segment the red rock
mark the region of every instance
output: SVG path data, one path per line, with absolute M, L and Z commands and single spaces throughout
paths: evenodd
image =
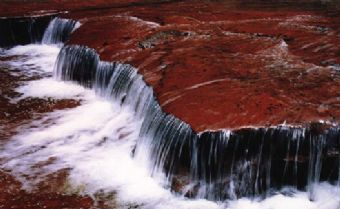
M 66 16 L 79 18 L 84 24 L 72 37 L 69 44 L 87 45 L 96 49 L 104 60 L 128 62 L 138 68 L 147 82 L 154 87 L 157 97 L 165 111 L 173 114 L 192 125 L 197 132 L 209 129 L 234 128 L 251 125 L 266 125 L 282 123 L 303 123 L 323 119 L 323 120 L 338 121 L 340 115 L 338 110 L 337 93 L 339 82 L 337 72 L 326 67 L 340 62 L 339 50 L 340 40 L 338 35 L 339 27 L 337 23 L 340 18 L 339 13 L 329 13 L 322 11 L 283 8 L 279 11 L 233 8 L 216 3 L 184 2 L 160 5 L 156 10 L 149 5 L 126 9 L 122 8 L 108 10 L 104 12 L 87 14 L 83 16 L 81 12 L 70 13 Z M 161 35 L 176 30 L 178 35 Z M 320 106 L 326 106 L 327 110 L 320 111 Z M 147 22 L 152 20 L 154 24 Z
M 78 106 L 80 102 L 76 100 L 67 99 L 61 100 L 50 99 L 32 98 L 26 98 L 19 101 L 13 104 L 9 99 L 19 96 L 17 92 L 16 93 L 14 89 L 18 86 L 18 83 L 29 79 L 22 76 L 14 75 L 8 72 L 6 69 L 0 68 L 0 88 L 1 92 L 0 97 L 0 123 L 3 127 L 0 129 L 7 131 L 0 131 L 0 141 L 7 140 L 17 132 L 17 127 L 25 123 L 27 123 L 42 116 L 36 113 L 44 113 L 62 109 L 70 108 Z
M 83 24 L 72 36 L 68 44 L 77 44 L 86 45 L 97 50 L 103 60 L 125 62 L 134 65 L 144 76 L 147 83 L 153 86 L 157 97 L 164 110 L 186 121 L 197 131 L 210 129 L 237 128 L 241 126 L 278 124 L 286 121 L 290 123 L 302 123 L 319 120 L 340 121 L 340 79 L 339 72 L 329 67 L 340 68 L 340 12 L 335 7 L 319 9 L 310 3 L 301 4 L 297 7 L 286 7 L 264 4 L 265 8 L 254 4 L 248 5 L 236 3 L 181 1 L 171 2 L 147 2 L 136 0 L 123 1 L 113 0 L 93 0 L 89 1 L 77 0 L 50 0 L 46 1 L 0 1 L 0 16 L 18 16 L 70 10 L 62 16 L 80 20 Z M 37 191 L 30 193 L 21 190 L 21 184 L 9 175 L 1 171 L 0 179 L 0 207 L 5 208 L 81 208 L 89 208 L 93 206 L 92 198 L 75 195 L 58 194 L 56 187 L 65 180 L 68 172 L 56 174 L 38 187 Z M 13 133 L 16 127 L 24 121 L 32 119 L 32 113 L 49 111 L 79 105 L 76 101 L 55 101 L 51 103 L 40 100 L 27 100 L 15 107 L 9 105 L 5 97 L 0 97 L 0 107 L 10 113 L 11 118 L 0 114 L 0 123 L 6 124 L 6 135 L 0 137 L 7 140 Z M 16 83 L 0 70 L 0 85 L 2 93 L 11 94 Z
M 329 68 L 339 68 L 340 58 L 340 25 L 340 14 L 336 8 L 316 9 L 312 5 L 301 7 L 276 7 L 271 5 L 265 10 L 255 6 L 246 8 L 238 3 L 209 2 L 201 3 L 192 1 L 151 3 L 108 1 L 92 1 L 88 2 L 70 1 L 61 6 L 61 1 L 50 0 L 50 6 L 42 3 L 29 8 L 25 4 L 16 11 L 25 12 L 40 9 L 69 9 L 71 12 L 63 16 L 80 20 L 83 24 L 72 36 L 69 44 L 87 45 L 97 50 L 103 60 L 125 62 L 134 65 L 144 76 L 147 83 L 153 86 L 157 97 L 164 110 L 175 115 L 190 124 L 197 132 L 209 129 L 234 128 L 251 125 L 266 125 L 282 123 L 303 123 L 320 119 L 338 122 L 340 118 L 338 94 L 340 88 L 338 72 Z M 15 7 L 14 3 L 6 7 Z M 0 14 L 9 14 L 5 12 L 0 11 Z
M 38 188 L 32 192 L 27 192 L 21 189 L 21 184 L 12 176 L 2 171 L 0 173 L 0 185 L 2 189 L 0 191 L 0 208 L 12 208 L 29 209 L 46 208 L 50 209 L 69 208 L 93 208 L 94 204 L 92 199 L 88 196 L 72 195 L 54 191 L 48 191 L 43 188 Z M 48 179 L 52 180 L 53 178 Z

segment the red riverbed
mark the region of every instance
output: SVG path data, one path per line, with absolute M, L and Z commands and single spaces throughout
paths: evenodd
M 233 128 L 252 125 L 273 125 L 285 122 L 297 124 L 321 120 L 336 122 L 340 121 L 340 82 L 339 78 L 340 62 L 340 14 L 335 6 L 308 3 L 282 4 L 251 4 L 246 7 L 240 3 L 208 2 L 187 1 L 183 2 L 164 2 L 152 3 L 108 1 L 88 1 L 84 4 L 74 0 L 63 4 L 59 1 L 51 1 L 49 6 L 45 3 L 23 4 L 19 7 L 16 3 L 4 5 L 0 15 L 17 15 L 40 9 L 59 10 L 71 10 L 63 16 L 80 20 L 82 25 L 72 36 L 68 44 L 86 45 L 96 49 L 104 60 L 129 63 L 138 68 L 144 76 L 147 83 L 153 86 L 157 97 L 164 110 L 186 121 L 197 131 L 210 129 Z
M 124 62 L 132 64 L 140 70 L 148 84 L 153 86 L 157 97 L 164 110 L 186 121 L 197 131 L 209 129 L 232 128 L 251 125 L 268 125 L 286 122 L 299 124 L 311 121 L 325 120 L 336 122 L 340 120 L 340 12 L 332 5 L 299 3 L 292 5 L 267 3 L 255 4 L 238 3 L 182 1 L 172 2 L 111 1 L 103 0 L 83 1 L 77 0 L 65 1 L 60 0 L 34 1 L 0 1 L 0 16 L 19 16 L 42 13 L 37 11 L 44 10 L 71 11 L 63 17 L 78 19 L 83 24 L 72 36 L 68 44 L 80 44 L 95 48 L 103 60 Z M 0 171 L 0 191 L 0 208 L 82 208 L 105 207 L 104 203 L 93 203 L 91 198 L 64 193 L 63 187 L 67 171 L 56 174 L 39 186 L 36 191 L 28 192 L 22 190 L 20 183 L 4 171 Z M 0 122 L 5 125 L 6 130 L 0 137 L 4 140 L 15 134 L 16 129 L 21 123 L 32 119 L 32 115 L 36 113 L 77 106 L 77 101 L 48 101 L 28 99 L 15 106 L 11 105 L 8 100 L 17 84 L 18 79 L 1 70 L 0 79 L 1 83 L 0 110 L 9 114 L 0 114 Z
M 83 24 L 81 28 L 73 34 L 68 44 L 80 44 L 95 48 L 104 60 L 127 62 L 138 68 L 148 83 L 154 87 L 158 99 L 165 111 L 173 114 L 192 125 L 195 130 L 200 131 L 208 129 L 234 128 L 251 125 L 267 125 L 283 123 L 302 123 L 319 120 L 336 121 L 340 120 L 339 99 L 340 36 L 340 15 L 335 11 L 307 9 L 303 10 L 289 7 L 280 9 L 239 8 L 239 4 L 234 7 L 220 3 L 199 3 L 185 2 L 117 8 L 69 13 L 66 17 L 79 19 Z

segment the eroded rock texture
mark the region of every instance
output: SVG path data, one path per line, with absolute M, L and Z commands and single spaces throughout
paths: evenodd
M 317 1 L 308 3 L 301 1 L 293 4 L 277 3 L 219 2 L 173 1 L 108 1 L 100 0 L 86 1 L 74 0 L 70 1 L 49 0 L 36 2 L 6 1 L 0 2 L 0 16 L 16 16 L 15 24 L 20 23 L 23 27 L 12 27 L 12 20 L 1 19 L 0 23 L 12 29 L 6 30 L 7 36 L 20 33 L 19 39 L 1 39 L 10 46 L 14 44 L 25 44 L 42 39 L 42 34 L 51 18 L 57 16 L 78 20 L 83 24 L 71 37 L 67 44 L 85 45 L 95 49 L 103 61 L 117 61 L 130 64 L 139 70 L 148 84 L 152 86 L 163 110 L 178 117 L 192 126 L 195 131 L 213 130 L 246 126 L 264 126 L 285 123 L 298 124 L 321 120 L 336 122 L 340 120 L 339 104 L 340 74 L 340 13 L 336 4 L 322 4 Z M 273 184 L 278 187 L 283 183 L 304 187 L 307 174 L 304 170 L 318 158 L 308 160 L 305 151 L 313 141 L 305 140 L 306 144 L 287 144 L 291 139 L 286 140 L 279 157 L 271 156 L 276 166 L 282 169 L 287 164 L 287 172 L 277 169 L 280 175 L 261 170 L 261 178 L 254 180 L 252 175 L 249 181 L 260 187 L 254 193 L 268 189 L 267 180 L 269 175 Z M 33 113 L 78 106 L 78 101 L 54 101 L 26 100 L 16 107 L 11 106 L 6 96 L 11 94 L 18 81 L 3 70 L 1 103 L 6 114 L 1 115 L 0 119 L 9 131 L 1 135 L 5 140 L 15 133 L 15 128 L 23 121 L 32 119 Z M 7 200 L 16 201 L 15 196 L 25 197 L 23 204 L 34 207 L 38 199 L 42 205 L 51 208 L 64 206 L 63 201 L 72 202 L 69 207 L 91 207 L 93 203 L 88 197 L 69 196 L 57 193 L 43 194 L 44 187 L 32 195 L 20 190 L 20 185 L 5 172 L 0 172 L 0 184 L 13 190 L 5 190 L 0 193 L 1 203 L 4 207 L 23 206 Z M 220 138 L 206 131 L 193 147 L 199 151 L 196 157 L 203 163 L 193 168 L 196 179 L 208 181 L 219 177 L 218 166 L 204 167 L 207 157 L 211 155 L 205 148 L 207 143 L 211 145 Z M 251 157 L 249 170 L 261 163 L 258 159 L 266 158 L 270 154 L 258 155 L 259 145 L 268 146 L 272 145 L 261 142 L 256 145 L 250 156 L 240 155 L 237 161 L 242 162 Z M 324 168 L 329 171 L 336 162 L 337 152 L 325 148 Z M 45 14 L 48 19 L 37 26 L 41 33 L 31 38 L 29 31 L 37 24 L 35 18 Z M 249 136 L 252 129 L 240 129 L 230 138 L 231 142 L 240 140 L 237 136 Z M 301 174 L 304 182 L 285 182 L 285 179 L 274 179 L 282 174 L 287 179 Z M 248 147 L 225 146 L 216 143 L 222 151 L 230 149 L 242 152 Z M 322 171 L 319 178 L 323 179 L 337 179 L 336 173 L 326 173 Z M 180 165 L 174 174 L 180 176 L 189 165 Z M 188 192 L 187 196 L 196 196 L 194 188 Z M 216 182 L 224 187 L 228 181 Z M 61 173 L 61 182 L 68 175 Z M 190 161 L 188 157 L 183 157 L 183 162 Z M 269 129 L 263 135 L 276 131 Z M 163 166 L 170 170 L 171 164 Z M 207 170 L 213 170 L 208 175 Z
M 217 3 L 187 3 L 172 3 L 154 6 L 145 6 L 129 8 L 110 9 L 99 12 L 77 13 L 68 15 L 83 21 L 83 26 L 73 36 L 70 43 L 90 46 L 99 52 L 102 59 L 112 61 L 114 60 L 129 63 L 139 69 L 148 83 L 154 87 L 157 97 L 165 111 L 172 113 L 193 126 L 198 131 L 209 129 L 230 128 L 249 125 L 264 125 L 281 123 L 285 121 L 292 123 L 301 123 L 320 119 L 334 121 L 339 120 L 338 101 L 339 76 L 338 71 L 340 61 L 339 50 L 339 29 L 337 23 L 339 19 L 338 13 L 309 10 L 305 11 L 290 9 L 283 9 L 279 11 L 231 8 Z
M 71 10 L 64 17 L 78 19 L 83 25 L 73 35 L 69 43 L 88 46 L 97 50 L 102 60 L 127 62 L 140 70 L 148 84 L 154 87 L 158 100 L 165 111 L 173 114 L 192 125 L 195 130 L 200 131 L 209 129 L 236 128 L 241 126 L 279 124 L 285 121 L 289 123 L 303 123 L 311 121 L 324 120 L 338 122 L 340 117 L 338 88 L 339 90 L 340 47 L 339 26 L 340 16 L 335 4 L 328 4 L 299 2 L 294 4 L 266 3 L 257 4 L 216 2 L 197 2 L 193 1 L 179 2 L 164 1 L 160 2 L 140 2 L 92 1 L 84 3 L 72 1 L 62 5 L 57 1 L 51 1 L 49 5 L 41 3 L 29 8 L 24 4 L 16 12 L 26 13 L 34 9 Z M 14 8 L 17 4 L 7 4 L 8 8 Z M 3 14 L 10 13 L 8 9 Z

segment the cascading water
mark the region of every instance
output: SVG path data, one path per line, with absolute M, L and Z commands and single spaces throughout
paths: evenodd
M 94 50 L 81 46 L 66 46 L 61 51 L 58 58 L 55 70 L 57 78 L 64 80 L 72 80 L 86 87 L 93 87 L 101 95 L 130 108 L 138 118 L 142 118 L 143 122 L 140 134 L 140 139 L 141 143 L 136 147 L 135 154 L 137 158 L 149 153 L 150 155 L 147 161 L 156 160 L 151 167 L 152 173 L 161 172 L 165 169 L 167 178 L 171 178 L 172 170 L 176 168 L 175 164 L 176 160 L 181 159 L 184 155 L 189 160 L 190 150 L 182 151 L 183 147 L 190 148 L 187 144 L 192 142 L 195 135 L 188 124 L 183 122 L 171 115 L 164 113 L 161 109 L 153 94 L 152 88 L 146 85 L 141 75 L 137 73 L 137 70 L 130 65 L 118 63 L 109 63 L 99 61 L 99 57 Z M 152 149 L 151 153 L 148 149 Z
M 207 184 L 203 193 L 212 199 L 221 199 L 243 196 L 249 196 L 264 194 L 273 189 L 278 190 L 287 185 L 303 190 L 307 185 L 312 199 L 313 197 L 313 184 L 317 184 L 320 180 L 334 182 L 339 181 L 337 174 L 338 165 L 336 165 L 338 154 L 329 154 L 332 153 L 338 153 L 340 146 L 338 139 L 340 135 L 339 129 L 335 127 L 330 128 L 324 132 L 316 132 L 312 125 L 306 128 L 292 127 L 280 127 L 253 129 L 245 129 L 218 136 L 216 133 L 203 133 L 197 143 L 204 143 L 204 145 L 197 146 L 197 154 L 201 160 L 197 160 L 200 164 L 195 167 L 200 174 L 198 179 Z M 218 146 L 214 145 L 218 142 Z
M 55 17 L 57 14 L 49 14 L 44 16 L 30 17 L 1 18 L 0 19 L 0 28 L 1 32 L 0 41 L 0 47 L 11 47 L 16 45 L 35 44 L 43 43 L 44 44 L 61 44 L 65 42 L 73 31 L 77 29 L 80 25 L 80 23 L 76 21 L 72 20 Z
M 84 101 L 82 105 L 74 109 L 59 111 L 49 114 L 15 137 L 1 151 L 0 159 L 8 159 L 0 168 L 12 170 L 19 179 L 27 177 L 31 178 L 55 172 L 59 169 L 67 168 L 71 170 L 70 180 L 75 186 L 86 187 L 86 192 L 99 191 L 116 191 L 121 202 L 122 208 L 128 208 L 130 203 L 136 204 L 141 208 L 229 208 L 233 209 L 248 208 L 279 208 L 276 202 L 291 201 L 293 206 L 288 208 L 315 208 L 320 202 L 320 191 L 330 190 L 336 195 L 340 193 L 330 185 L 320 186 L 319 182 L 324 181 L 340 185 L 340 130 L 338 126 L 329 126 L 325 124 L 313 124 L 303 127 L 280 126 L 265 128 L 246 128 L 234 131 L 209 131 L 197 134 L 189 125 L 172 115 L 164 113 L 158 103 L 151 87 L 146 84 L 135 68 L 127 64 L 100 61 L 99 56 L 94 50 L 83 46 L 64 46 L 57 57 L 51 52 L 50 64 L 56 62 L 54 72 L 58 82 L 49 78 L 33 82 L 17 90 L 25 95 L 38 97 L 79 98 Z M 77 24 L 72 20 L 54 19 L 47 28 L 45 35 L 47 40 L 46 44 L 63 42 Z M 36 62 L 35 67 L 44 68 L 39 61 L 43 55 L 34 55 L 23 46 L 4 53 L 30 55 Z M 43 172 L 31 162 L 37 163 L 48 161 L 52 156 L 57 161 L 43 168 Z M 203 198 L 220 202 L 229 200 L 228 205 L 202 200 L 190 201 L 186 197 L 199 199 Z M 308 191 L 308 198 L 316 202 L 315 205 L 305 201 L 304 193 L 299 193 L 296 189 Z M 234 200 L 245 196 L 255 198 L 254 202 L 248 203 L 249 199 Z M 87 89 L 61 81 L 74 81 Z M 163 189 L 154 181 L 158 176 L 162 182 Z M 173 197 L 168 188 L 172 190 L 181 197 Z M 295 204 L 295 199 L 304 199 L 304 203 Z M 93 89 L 104 101 L 94 95 L 89 88 Z M 338 199 L 334 198 L 332 206 L 338 204 Z M 281 196 L 281 190 L 291 195 Z M 267 197 L 263 200 L 255 199 L 259 197 Z M 60 91 L 63 95 L 55 95 Z M 37 47 L 50 47 L 42 45 Z
M 278 190 L 287 185 L 303 190 L 307 187 L 310 194 L 310 198 L 313 199 L 313 185 L 321 181 L 339 181 L 337 172 L 338 168 L 337 159 L 339 155 L 329 155 L 330 150 L 339 154 L 340 145 L 337 141 L 340 137 L 340 132 L 337 127 L 331 127 L 324 131 L 317 132 L 313 126 L 304 128 L 280 126 L 271 128 L 247 129 L 231 132 L 220 131 L 214 132 L 205 132 L 198 135 L 192 130 L 190 126 L 172 115 L 164 113 L 157 102 L 150 87 L 146 85 L 142 78 L 132 66 L 126 64 L 101 62 L 98 55 L 94 50 L 81 46 L 66 46 L 60 51 L 55 70 L 59 79 L 75 81 L 86 87 L 93 87 L 98 94 L 130 108 L 143 122 L 134 154 L 137 159 L 143 158 L 149 166 L 150 173 L 155 176 L 164 174 L 170 186 L 179 179 L 187 177 L 187 187 L 180 192 L 187 196 L 217 200 L 233 199 L 239 197 L 266 194 L 272 190 Z
M 44 34 L 44 33 L 50 22 L 54 17 L 56 15 L 45 15 L 47 16 L 31 17 L 27 17 L 5 18 L 0 18 L 0 29 L 1 33 L 0 40 L 0 47 L 11 47 L 17 45 L 22 45 L 29 44 L 40 43 Z
M 55 44 L 62 43 L 66 42 L 71 33 L 75 30 L 80 26 L 80 23 L 76 21 L 68 19 L 64 19 L 56 17 L 49 24 L 49 25 L 45 31 L 41 42 L 44 44 Z

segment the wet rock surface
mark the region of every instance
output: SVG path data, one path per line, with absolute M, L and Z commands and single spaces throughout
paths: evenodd
M 273 7 L 269 3 L 267 8 L 259 10 L 260 7 L 252 5 L 246 8 L 221 2 L 148 2 L 90 1 L 84 2 L 70 1 L 66 4 L 62 1 L 52 0 L 50 1 L 18 4 L 5 2 L 0 3 L 0 16 L 40 15 L 57 10 L 71 10 L 60 16 L 79 20 L 83 25 L 75 32 L 67 44 L 85 45 L 95 49 L 103 60 L 128 63 L 138 68 L 148 84 L 152 86 L 163 109 L 188 123 L 197 131 L 211 130 L 249 126 L 265 126 L 283 123 L 302 124 L 312 121 L 325 120 L 337 123 L 340 119 L 339 103 L 340 27 L 340 14 L 335 7 L 325 7 L 317 8 L 313 6 L 301 7 Z M 79 102 L 71 100 L 54 101 L 28 98 L 14 105 L 7 99 L 16 95 L 13 91 L 18 81 L 1 68 L 1 113 L 0 117 L 1 129 L 6 130 L 0 137 L 5 140 L 15 133 L 15 128 L 33 118 L 38 113 L 77 106 Z M 24 192 L 18 182 L 2 171 L 0 183 L 6 189 L 1 192 L 4 208 L 38 208 L 37 204 L 47 208 L 76 207 L 90 208 L 93 203 L 90 198 L 73 195 L 67 195 L 45 191 L 43 184 L 40 191 L 29 193 Z M 179 179 L 174 190 L 179 190 L 185 179 Z M 287 156 L 286 161 L 295 158 L 304 163 L 303 157 Z M 186 195 L 195 196 L 195 188 Z M 17 196 L 24 200 L 21 206 Z M 67 175 L 61 175 L 64 182 Z M 47 187 L 52 185 L 49 180 Z
M 340 41 L 339 32 L 339 13 L 336 6 L 313 2 L 302 8 L 302 1 L 292 5 L 283 3 L 249 4 L 248 8 L 238 3 L 212 2 L 171 2 L 122 3 L 111 1 L 104 3 L 99 1 L 80 4 L 74 0 L 59 9 L 71 10 L 64 17 L 76 19 L 83 24 L 72 36 L 68 44 L 85 45 L 95 49 L 99 53 L 102 60 L 123 62 L 131 64 L 139 69 L 148 84 L 154 87 L 158 100 L 165 111 L 173 114 L 188 123 L 197 131 L 231 128 L 253 125 L 258 126 L 279 124 L 284 122 L 298 124 L 321 120 L 336 122 L 340 119 L 338 90 L 339 86 Z M 50 10 L 61 2 L 51 1 Z M 48 8 L 43 4 L 39 4 L 36 9 Z M 23 11 L 33 11 L 23 6 Z
M 8 171 L 0 169 L 0 188 L 2 188 L 0 192 L 0 208 L 8 209 L 9 208 L 62 208 L 93 208 L 95 205 L 91 197 L 79 195 L 78 194 L 66 192 L 65 188 L 68 174 L 67 170 L 62 170 L 48 176 L 32 191 L 25 190 L 22 184 Z M 69 108 L 75 107 L 79 105 L 79 101 L 75 100 L 59 100 L 51 99 L 27 98 L 17 101 L 14 100 L 21 95 L 14 90 L 23 82 L 38 79 L 38 77 L 32 77 L 20 75 L 20 72 L 15 72 L 6 68 L 1 65 L 0 72 L 0 144 L 6 143 L 14 135 L 18 133 L 20 127 L 30 122 L 43 116 L 43 113 Z M 10 59 L 12 58 L 1 58 L 0 62 Z M 0 163 L 3 163 L 1 157 Z M 42 165 L 33 165 L 37 167 Z M 100 205 L 104 203 L 96 203 Z
M 316 120 L 339 121 L 338 98 L 339 75 L 335 64 L 340 62 L 339 58 L 338 13 L 309 10 L 305 11 L 283 8 L 278 11 L 232 8 L 216 3 L 193 3 L 187 2 L 159 5 L 156 10 L 151 6 L 131 8 L 127 11 L 120 9 L 107 10 L 98 15 L 94 11 L 84 15 L 76 13 L 67 16 L 78 18 L 83 22 L 83 26 L 73 35 L 69 44 L 86 45 L 96 49 L 101 54 L 101 59 L 129 63 L 138 68 L 147 82 L 154 87 L 158 100 L 165 111 L 173 114 L 192 125 L 195 130 L 200 131 L 208 129 L 234 128 L 251 125 L 267 125 L 285 122 L 298 124 Z M 94 37 L 94 33 L 102 34 Z
M 20 97 L 20 94 L 15 91 L 15 88 L 19 86 L 23 82 L 34 79 L 35 78 L 11 74 L 14 71 L 10 72 L 4 68 L 0 68 L 0 87 L 1 91 L 0 100 L 0 131 L 0 139 L 3 141 L 8 140 L 12 136 L 18 131 L 17 129 L 20 125 L 27 124 L 31 121 L 38 118 L 42 116 L 42 114 L 56 110 L 75 107 L 79 105 L 79 101 L 75 100 L 61 100 L 49 99 L 31 98 L 27 98 L 16 101 L 15 98 Z
M 41 208 L 82 208 L 93 208 L 93 201 L 90 197 L 86 196 L 81 196 L 63 193 L 64 192 L 58 192 L 57 187 L 60 186 L 61 179 L 64 179 L 64 174 L 61 172 L 54 175 L 49 178 L 48 183 L 48 187 L 40 187 L 40 189 L 36 191 L 28 192 L 22 189 L 21 183 L 16 180 L 10 175 L 5 172 L 0 171 L 0 182 L 1 188 L 0 195 L 0 208 L 8 209 L 9 208 L 30 208 L 34 209 Z

